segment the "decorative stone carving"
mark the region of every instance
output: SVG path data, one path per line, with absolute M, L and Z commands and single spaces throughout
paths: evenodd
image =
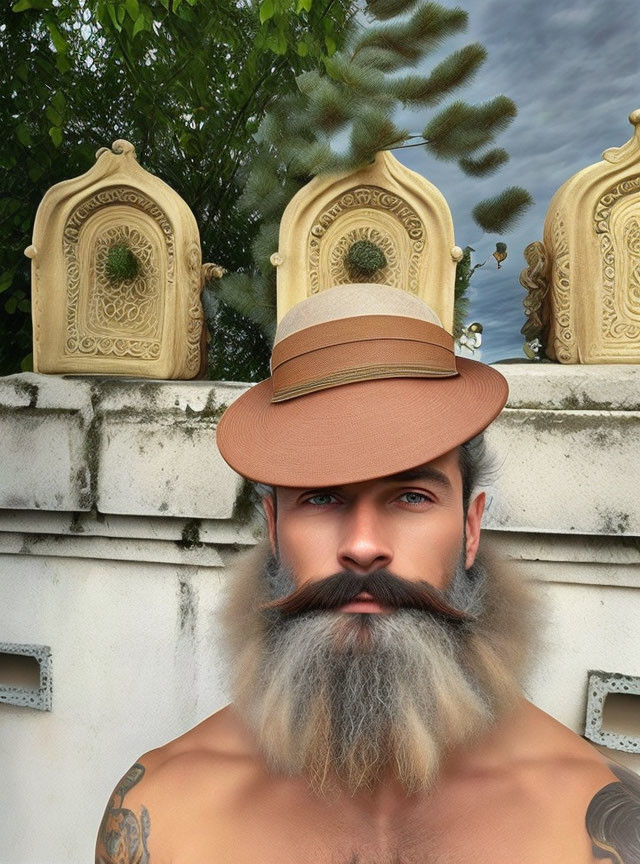
M 422 176 L 402 166 L 389 151 L 378 153 L 372 165 L 347 175 L 315 178 L 296 194 L 286 209 L 281 220 L 278 251 L 270 259 L 277 268 L 277 313 L 279 321 L 289 308 L 312 294 L 336 285 L 360 281 L 384 283 L 409 291 L 423 298 L 436 311 L 447 330 L 452 331 L 456 263 L 461 251 L 455 244 L 450 210 L 442 194 Z M 375 272 L 359 272 L 349 266 L 348 254 L 355 244 L 363 245 L 363 240 L 370 249 L 374 246 L 382 253 L 378 259 L 385 263 Z
M 37 211 L 32 244 L 24 253 L 32 259 L 33 359 L 35 372 L 123 375 L 165 379 L 191 379 L 202 375 L 206 366 L 206 332 L 200 294 L 204 285 L 198 227 L 188 206 L 173 189 L 138 165 L 132 144 L 119 139 L 110 150 L 102 147 L 96 155 L 96 164 L 82 176 L 56 184 L 46 194 Z
M 521 275 L 521 282 L 530 292 L 524 304 L 528 316 L 537 315 L 543 300 L 548 313 L 548 329 L 546 337 L 546 355 L 563 363 L 640 363 L 640 109 L 629 116 L 635 134 L 624 146 L 605 150 L 602 161 L 581 170 L 560 187 L 551 201 L 545 221 L 543 251 L 538 250 L 531 261 L 527 255 L 533 246 L 526 247 L 525 253 L 529 266 Z M 542 267 L 541 262 L 545 256 L 549 263 Z
M 545 247 L 541 241 L 534 241 L 525 248 L 524 256 L 528 266 L 520 272 L 520 283 L 528 293 L 523 303 L 527 317 L 527 321 L 520 331 L 526 338 L 525 351 L 532 360 L 538 355 L 535 350 L 527 351 L 527 347 L 534 345 L 539 349 L 546 343 L 548 330 L 549 316 L 549 302 L 548 298 L 549 284 L 549 264 Z

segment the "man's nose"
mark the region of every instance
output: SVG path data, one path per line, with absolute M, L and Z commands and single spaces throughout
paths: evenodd
M 341 567 L 363 575 L 367 573 L 390 565 L 393 557 L 391 546 L 384 538 L 383 526 L 375 507 L 370 502 L 354 502 L 345 515 L 344 529 L 337 553 L 338 561 Z

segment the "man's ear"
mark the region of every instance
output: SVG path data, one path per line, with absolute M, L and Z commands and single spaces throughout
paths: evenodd
M 479 492 L 470 503 L 467 512 L 465 526 L 466 530 L 465 569 L 469 569 L 474 562 L 477 552 L 480 539 L 481 521 L 485 506 L 486 498 L 485 492 Z
M 262 499 L 262 503 L 267 523 L 269 540 L 273 555 L 275 556 L 277 547 L 276 526 L 276 505 L 275 501 L 276 489 L 271 493 L 266 494 Z

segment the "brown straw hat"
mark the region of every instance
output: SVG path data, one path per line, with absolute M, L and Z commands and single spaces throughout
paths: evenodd
M 358 482 L 392 474 L 426 463 L 472 438 L 489 425 L 507 403 L 508 387 L 505 378 L 489 365 L 455 356 L 453 338 L 442 326 L 434 311 L 415 295 L 383 284 L 341 285 L 311 296 L 290 309 L 278 326 L 271 361 L 271 377 L 248 389 L 224 412 L 217 429 L 217 443 L 222 456 L 232 468 L 249 479 L 277 486 L 326 486 Z

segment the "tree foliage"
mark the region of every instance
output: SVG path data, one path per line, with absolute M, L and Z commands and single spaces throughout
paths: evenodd
M 253 137 L 273 96 L 295 89 L 295 77 L 317 65 L 340 44 L 350 11 L 332 0 L 264 0 L 260 5 L 229 0 L 91 0 L 19 0 L 0 12 L 0 119 L 4 133 L 0 145 L 0 224 L 3 236 L 0 259 L 0 375 L 30 368 L 31 335 L 29 263 L 22 252 L 30 242 L 35 211 L 46 190 L 53 184 L 90 169 L 97 149 L 123 137 L 134 143 L 140 164 L 169 183 L 191 206 L 200 228 L 204 260 L 217 262 L 233 272 L 249 266 L 251 240 L 258 229 L 237 208 L 239 171 L 257 147 Z M 215 356 L 220 362 L 213 374 L 253 379 L 266 373 L 270 346 L 260 330 L 220 303 L 212 311 Z M 226 355 L 243 361 L 230 369 Z
M 364 13 L 353 0 L 19 0 L 4 10 L 0 24 L 3 87 L 0 93 L 0 118 L 5 133 L 0 144 L 0 222 L 4 240 L 0 252 L 0 375 L 28 368 L 31 337 L 28 263 L 21 252 L 29 244 L 36 208 L 50 185 L 91 168 L 97 148 L 123 137 L 134 143 L 140 163 L 172 186 L 190 205 L 200 228 L 204 260 L 221 265 L 229 275 L 210 284 L 203 298 L 212 336 L 209 375 L 216 378 L 255 380 L 268 374 L 269 343 L 275 324 L 275 274 L 269 258 L 276 249 L 279 220 L 287 202 L 304 183 L 321 172 L 351 170 L 368 163 L 379 149 L 399 147 L 417 138 L 432 157 L 455 160 L 470 177 L 494 173 L 507 159 L 506 151 L 489 146 L 515 115 L 515 105 L 500 95 L 477 107 L 458 100 L 439 110 L 425 125 L 424 111 L 440 104 L 471 80 L 487 56 L 483 46 L 474 43 L 452 52 L 422 77 L 412 70 L 448 38 L 465 31 L 467 12 L 422 0 L 365 0 Z M 513 225 L 529 200 L 526 192 L 514 187 L 475 208 L 477 222 L 491 232 Z M 423 137 L 395 124 L 398 108 L 416 109 L 416 129 L 424 127 Z

